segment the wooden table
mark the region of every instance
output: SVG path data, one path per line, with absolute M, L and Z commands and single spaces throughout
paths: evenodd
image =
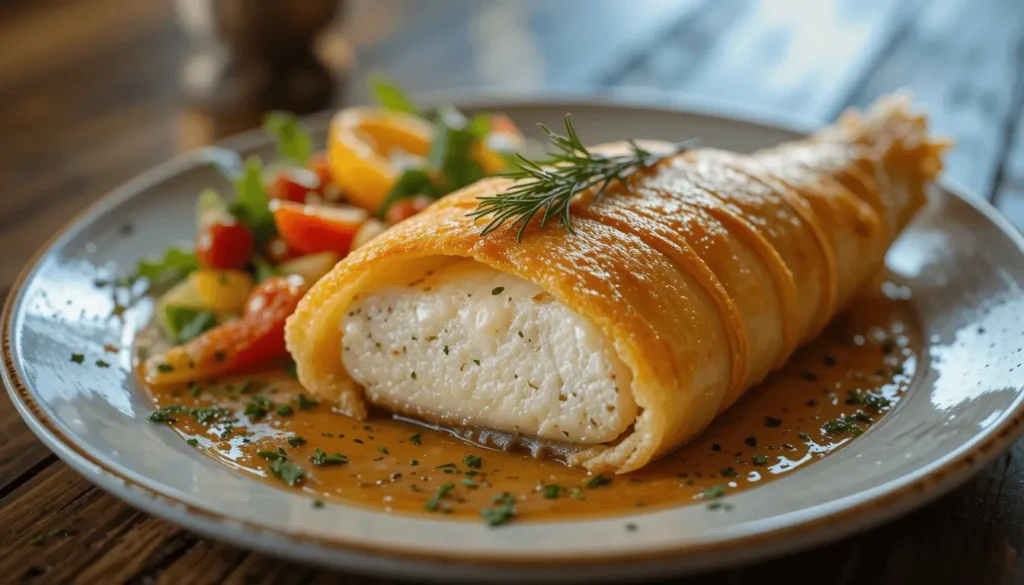
M 319 59 L 263 67 L 252 62 L 225 66 L 191 44 L 176 23 L 171 2 L 106 0 L 80 1 L 0 2 L 0 244 L 0 288 L 4 295 L 30 253 L 73 214 L 120 183 L 177 152 L 256 124 L 264 108 L 289 107 L 305 112 L 362 98 L 365 73 L 378 68 L 415 92 L 459 88 L 528 91 L 601 91 L 620 86 L 651 88 L 763 108 L 827 122 L 848 105 L 863 106 L 882 93 L 906 86 L 932 115 L 936 128 L 958 140 L 946 176 L 990 200 L 1020 226 L 1024 224 L 1024 3 L 1019 0 L 560 0 L 481 1 L 400 0 L 352 2 L 343 20 L 317 45 Z M 378 582 L 299 566 L 208 540 L 141 513 L 90 485 L 61 462 L 31 435 L 8 402 L 0 398 L 0 582 L 93 583 L 281 583 Z M 761 583 L 768 579 L 821 583 L 1024 583 L 1024 442 L 1020 442 L 961 488 L 924 509 L 882 527 L 802 554 L 680 581 L 686 583 Z

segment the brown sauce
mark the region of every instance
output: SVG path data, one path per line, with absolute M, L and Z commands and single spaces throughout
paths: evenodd
M 553 461 L 471 445 L 449 434 L 380 415 L 362 423 L 333 412 L 327 403 L 300 409 L 301 386 L 284 372 L 150 392 L 156 407 L 169 409 L 172 428 L 195 447 L 233 469 L 287 489 L 298 489 L 310 496 L 311 506 L 329 500 L 395 513 L 437 515 L 480 521 L 480 509 L 495 509 L 493 499 L 506 491 L 514 496 L 515 522 L 627 514 L 637 510 L 699 504 L 726 511 L 729 505 L 711 500 L 777 480 L 847 445 L 895 406 L 910 382 L 922 347 L 919 332 L 907 302 L 877 294 L 862 297 L 821 335 L 794 355 L 783 369 L 749 392 L 696 439 L 639 471 L 621 476 L 594 476 Z M 293 488 L 269 470 L 271 463 L 257 452 L 281 452 L 304 473 Z M 311 460 L 318 447 L 325 455 L 343 454 L 348 462 L 316 466 Z M 447 492 L 433 505 L 427 505 L 440 489 Z

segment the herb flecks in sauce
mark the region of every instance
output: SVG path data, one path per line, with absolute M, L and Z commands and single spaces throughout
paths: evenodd
M 525 522 L 554 516 L 568 518 L 635 513 L 640 501 L 646 510 L 695 504 L 721 514 L 733 508 L 726 496 L 775 480 L 853 442 L 853 433 L 865 431 L 894 407 L 909 383 L 919 346 L 910 313 L 891 303 L 868 299 L 855 304 L 821 338 L 796 355 L 762 387 L 751 389 L 736 405 L 721 415 L 703 434 L 661 460 L 638 470 L 588 489 L 596 477 L 557 462 L 471 446 L 448 434 L 384 417 L 361 423 L 335 413 L 327 402 L 321 405 L 285 371 L 247 378 L 205 382 L 195 391 L 189 386 L 154 391 L 155 411 L 149 418 L 198 443 L 195 449 L 284 489 L 302 488 L 315 508 L 314 499 L 386 510 L 398 514 L 444 514 L 480 522 Z M 261 395 L 275 406 L 255 422 L 243 414 L 248 403 Z M 878 343 L 853 343 L 853 336 L 871 340 L 878 329 L 894 340 L 891 353 L 880 351 Z M 433 511 L 424 508 L 441 487 L 450 484 Z M 816 383 L 807 383 L 801 373 L 810 371 L 819 378 Z M 285 403 L 293 410 L 283 417 L 275 409 Z M 766 416 L 781 420 L 777 428 L 765 424 Z M 386 446 L 389 455 L 383 456 L 378 446 Z M 829 435 L 824 426 L 840 432 Z M 309 439 L 302 444 L 292 437 Z

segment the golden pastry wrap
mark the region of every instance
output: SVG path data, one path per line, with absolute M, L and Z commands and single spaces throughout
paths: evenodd
M 940 156 L 947 144 L 929 138 L 924 117 L 910 112 L 905 96 L 881 100 L 864 117 L 852 112 L 810 138 L 748 155 L 703 148 L 679 154 L 637 174 L 598 200 L 580 196 L 572 207 L 574 234 L 552 224 L 542 230 L 533 224 L 517 244 L 514 228 L 507 226 L 481 237 L 482 222 L 467 217 L 479 198 L 509 188 L 510 179 L 489 178 L 450 195 L 418 215 L 398 225 L 342 261 L 310 290 L 288 322 L 285 336 L 302 384 L 321 399 L 334 400 L 341 412 L 362 420 L 369 410 L 363 391 L 343 365 L 341 322 L 353 298 L 410 267 L 426 265 L 440 257 L 465 257 L 535 284 L 598 328 L 632 374 L 631 391 L 638 413 L 630 429 L 612 443 L 579 447 L 568 462 L 592 471 L 628 472 L 639 468 L 700 433 L 716 415 L 787 360 L 799 345 L 813 338 L 882 266 L 884 255 L 900 231 L 925 202 L 926 185 L 941 169 Z M 609 152 L 625 147 L 619 144 L 600 147 Z

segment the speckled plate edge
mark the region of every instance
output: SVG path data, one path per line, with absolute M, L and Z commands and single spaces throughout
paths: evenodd
M 181 503 L 118 472 L 72 443 L 37 405 L 13 364 L 12 318 L 22 298 L 23 287 L 44 257 L 84 218 L 100 214 L 106 208 L 139 195 L 151 185 L 205 158 L 217 158 L 217 146 L 183 154 L 146 172 L 82 211 L 59 231 L 31 259 L 15 281 L 0 316 L 4 383 L 15 406 L 34 434 L 62 460 L 98 486 L 139 509 L 209 537 L 281 556 L 360 572 L 432 579 L 481 579 L 515 581 L 558 578 L 571 581 L 625 579 L 698 571 L 724 565 L 747 562 L 828 542 L 878 524 L 930 502 L 954 488 L 1012 444 L 1024 431 L 1024 400 L 1016 399 L 1013 409 L 1003 413 L 998 423 L 983 430 L 955 453 L 891 485 L 885 485 L 828 514 L 808 509 L 805 519 L 759 533 L 710 544 L 615 555 L 532 559 L 485 555 L 469 556 L 456 550 L 444 555 L 367 546 L 363 543 L 280 533 Z M 483 108 L 495 111 L 520 106 L 546 107 L 559 106 L 610 107 L 670 115 L 691 114 L 757 126 L 777 132 L 804 133 L 814 125 L 796 118 L 783 119 L 771 112 L 693 99 L 670 99 L 657 93 L 620 90 L 599 97 L 562 94 L 541 97 L 439 94 L 423 100 L 427 103 L 453 102 L 468 109 Z M 975 209 L 1024 253 L 1024 237 L 988 203 L 959 186 L 944 182 L 940 188 Z M 258 130 L 223 140 L 222 147 L 242 149 L 267 141 Z M 327 113 L 310 117 L 311 122 L 322 121 Z

